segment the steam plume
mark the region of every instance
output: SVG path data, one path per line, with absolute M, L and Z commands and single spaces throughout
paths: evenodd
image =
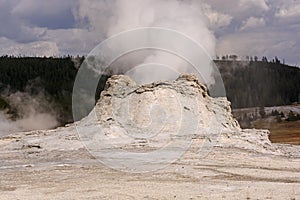
M 12 119 L 10 114 L 4 111 L 0 111 L 0 137 L 16 132 L 21 131 L 26 131 L 47 129 L 54 128 L 59 124 L 54 110 L 53 110 L 51 105 L 43 93 L 39 93 L 39 95 L 31 96 L 27 93 L 17 92 L 4 97 L 10 102 L 11 106 L 15 108 L 17 115 L 16 119 Z
M 194 39 L 197 43 L 201 44 L 210 56 L 214 58 L 215 52 L 215 37 L 208 27 L 208 22 L 209 20 L 204 11 L 207 7 L 198 0 L 119 0 L 107 1 L 79 0 L 78 10 L 74 13 L 77 21 L 83 21 L 84 19 L 88 19 L 91 30 L 98 33 L 100 38 L 107 38 L 115 34 L 128 30 L 141 27 L 159 27 L 166 28 L 178 31 Z M 147 69 L 144 70 L 143 74 L 139 74 L 140 79 L 149 75 L 149 69 L 156 79 L 155 74 L 165 74 L 166 79 L 172 79 L 176 77 L 168 77 L 168 75 L 174 76 L 174 73 L 170 73 L 168 69 L 162 69 L 164 65 L 167 65 L 174 68 L 179 71 L 190 72 L 181 69 L 187 69 L 186 62 L 181 59 L 173 59 L 174 56 L 156 51 L 145 57 L 145 59 L 139 64 L 146 63 L 157 63 L 161 64 L 161 68 Z M 134 69 L 128 75 L 133 75 L 142 71 Z M 209 83 L 207 84 L 215 82 L 211 76 L 211 80 L 205 80 Z M 137 58 L 131 57 L 130 59 L 135 59 Z M 206 73 L 211 73 L 211 70 Z

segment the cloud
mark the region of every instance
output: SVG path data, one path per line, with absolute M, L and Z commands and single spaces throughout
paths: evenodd
M 20 0 L 22 1 L 18 1 L 11 11 L 11 12 L 14 16 L 14 14 L 24 16 L 29 16 L 33 14 L 37 14 L 51 16 L 58 15 L 62 12 L 70 9 L 70 5 L 75 2 L 74 1 L 66 0 L 63 1 L 59 0 L 43 1 L 45 0 Z M 42 11 L 44 12 L 39 12 Z
M 300 11 L 300 3 L 296 4 L 294 4 L 286 6 L 283 6 L 285 7 L 279 9 L 275 14 L 275 16 L 281 20 L 284 20 L 286 22 L 288 20 L 297 20 L 297 22 L 299 22 L 300 14 L 299 9 Z
M 103 36 L 99 35 L 98 32 L 92 31 L 86 30 L 88 29 L 72 28 L 74 29 L 66 29 L 48 30 L 46 35 L 42 39 L 46 41 L 50 41 L 53 43 L 57 45 L 58 55 L 68 54 L 75 55 L 85 55 L 87 54 L 97 45 L 104 39 Z
M 248 9 L 252 9 L 254 8 L 259 9 L 265 11 L 269 10 L 269 7 L 266 1 L 267 0 L 240 0 L 238 4 L 238 7 L 242 7 Z
M 71 40 L 68 38 L 74 38 L 76 35 L 78 41 L 86 40 L 87 39 L 84 34 L 76 34 L 78 29 L 74 28 L 75 24 L 74 17 L 72 11 L 74 9 L 76 1 L 70 0 L 61 1 L 59 0 L 46 1 L 40 0 L 1 0 L 0 13 L 0 26 L 5 28 L 0 29 L 0 54 L 24 55 L 35 56 L 55 56 L 62 55 L 74 52 L 82 47 L 82 42 L 77 46 L 73 45 L 75 39 Z M 85 53 L 90 50 L 90 47 L 85 49 L 85 52 L 81 51 L 77 51 L 77 53 Z M 65 41 L 70 41 L 68 48 Z M 67 32 L 70 34 L 60 34 L 63 32 Z M 74 48 L 74 51 L 69 51 Z M 56 31 L 56 34 L 52 33 Z
M 32 34 L 28 33 L 28 30 L 25 30 L 23 25 L 22 22 L 13 16 L 10 11 L 16 5 L 17 1 L 12 1 L 2 0 L 0 5 L 0 25 L 1 27 L 0 32 L 0 36 L 15 40 L 16 41 L 32 40 L 36 40 L 37 38 Z
M 75 24 L 74 18 L 72 14 L 72 8 L 74 4 L 74 0 L 63 0 L 65 1 L 57 0 L 46 1 L 42 0 L 22 0 L 17 3 L 11 10 L 11 15 L 18 18 L 23 20 L 29 22 L 29 24 L 34 25 L 41 27 L 46 27 L 51 29 L 66 28 L 70 28 L 74 27 L 74 22 Z
M 24 56 L 22 55 L 33 56 L 42 56 L 40 57 L 47 56 L 57 56 L 59 55 L 59 51 L 57 46 L 56 43 L 47 41 L 39 41 L 27 43 L 26 44 L 18 43 L 12 40 L 2 37 L 0 37 L 0 47 L 1 45 L 0 51 L 0 55 L 18 55 Z
M 216 1 L 212 0 L 211 4 L 213 8 L 220 12 L 221 11 L 233 17 L 232 22 L 221 32 L 217 32 L 217 54 L 222 55 L 233 53 L 242 56 L 250 55 L 251 56 L 267 56 L 270 58 L 274 58 L 274 56 L 285 58 L 286 62 L 292 65 L 299 64 L 299 60 L 298 56 L 300 51 L 299 45 L 300 41 L 300 22 L 297 17 L 298 11 L 298 6 L 299 2 L 292 0 L 282 1 L 278 0 L 270 1 L 265 0 L 249 1 L 244 1 L 240 0 L 236 1 L 231 1 L 231 0 L 224 2 L 224 7 Z
M 265 20 L 263 19 L 265 18 L 261 18 L 249 17 L 245 22 L 244 20 L 242 27 L 241 26 L 240 30 L 244 30 L 253 28 L 257 28 L 264 27 L 266 24 Z
M 233 17 L 227 14 L 224 14 L 220 12 L 216 12 L 218 11 L 212 9 L 210 5 L 206 4 L 203 4 L 202 8 L 204 15 L 208 18 L 209 26 L 211 29 L 215 30 L 219 28 L 222 28 L 229 25 L 232 21 Z
M 202 0 L 206 3 L 212 6 L 212 8 L 219 12 L 221 12 L 230 15 L 236 19 L 237 20 L 244 20 L 244 19 L 249 17 L 250 16 L 258 16 L 265 12 L 269 10 L 269 6 L 266 0 L 228 0 L 224 1 L 214 0 Z
M 266 29 L 262 29 L 251 32 L 247 31 L 243 32 L 238 32 L 234 34 L 227 35 L 220 38 L 217 47 L 217 52 L 219 55 L 234 54 L 240 55 L 241 57 L 250 56 L 266 56 L 271 59 L 277 56 L 285 60 L 292 65 L 294 65 L 298 62 L 298 58 L 294 55 L 299 55 L 300 51 L 298 47 L 299 41 L 294 39 L 294 33 L 290 32 L 275 31 L 271 31 Z

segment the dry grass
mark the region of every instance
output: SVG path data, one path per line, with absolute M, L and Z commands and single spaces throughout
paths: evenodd
M 282 143 L 289 144 L 300 145 L 300 121 L 288 122 L 284 121 L 279 123 L 274 121 L 272 122 L 265 120 L 259 120 L 254 123 L 253 124 L 255 128 L 262 129 L 266 129 L 270 130 L 270 135 L 269 137 L 272 143 Z
M 269 137 L 272 143 L 282 143 L 289 144 L 300 145 L 300 121 L 297 121 L 289 122 L 282 119 L 282 122 L 277 122 L 277 120 L 275 116 L 269 116 L 266 118 L 262 119 L 258 119 L 254 121 L 249 124 L 245 123 L 240 123 L 243 129 L 244 128 L 249 128 L 266 129 L 270 130 L 270 135 Z M 253 114 L 257 116 L 259 116 L 259 108 L 244 108 L 242 109 L 237 109 L 233 110 L 233 113 L 235 117 L 240 117 L 246 115 Z M 293 104 L 295 105 L 281 106 L 279 107 L 265 108 L 265 110 L 268 110 L 268 116 L 272 110 L 278 110 L 279 112 L 283 112 L 285 116 L 287 116 L 290 110 L 293 109 L 300 109 L 300 104 Z

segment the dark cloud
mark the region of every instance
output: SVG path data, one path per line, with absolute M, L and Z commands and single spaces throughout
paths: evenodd
M 25 20 L 29 23 L 34 26 L 43 27 L 50 29 L 63 29 L 74 28 L 75 24 L 75 22 L 71 9 L 69 9 L 59 15 L 49 16 L 42 15 L 42 13 L 32 14 L 23 18 Z
M 1 27 L 0 32 L 0 37 L 4 37 L 18 41 L 20 40 L 21 36 L 20 37 L 21 28 L 21 24 L 20 20 L 14 17 L 11 13 L 11 11 L 18 1 L 14 0 L 10 1 L 2 0 L 0 2 L 0 27 Z
M 0 0 L 0 26 L 2 27 L 0 30 L 0 37 L 4 37 L 20 43 L 27 43 L 42 40 L 43 37 L 48 29 L 57 29 L 59 28 L 66 29 L 74 27 L 75 21 L 72 12 L 72 1 L 64 1 L 64 2 L 53 0 L 49 5 L 45 1 L 39 0 Z
M 57 0 L 46 1 L 42 0 L 21 0 L 11 11 L 12 15 L 17 18 L 25 22 L 34 26 L 43 27 L 50 29 L 62 29 L 73 28 L 75 25 L 75 20 L 72 11 L 76 2 L 77 1 L 71 0 L 63 0 L 65 1 Z

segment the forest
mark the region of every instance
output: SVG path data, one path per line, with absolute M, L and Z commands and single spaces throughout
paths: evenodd
M 14 57 L 4 56 L 0 58 L 0 108 L 6 108 L 11 115 L 12 118 L 18 118 L 18 113 L 14 107 L 8 102 L 7 95 L 19 92 L 24 92 L 34 96 L 39 95 L 39 93 L 43 93 L 48 102 L 52 104 L 51 107 L 56 110 L 59 116 L 57 116 L 61 124 L 72 122 L 72 106 L 71 102 L 73 86 L 77 71 L 71 56 L 60 58 L 40 58 L 24 57 L 20 58 Z
M 58 118 L 61 125 L 72 122 L 72 92 L 74 81 L 79 67 L 85 57 L 77 57 L 67 56 L 59 58 L 45 57 L 20 57 L 2 56 L 0 59 L 0 110 L 6 110 L 11 114 L 12 118 L 18 118 L 18 113 L 7 97 L 10 94 L 17 92 L 25 92 L 31 95 L 37 95 L 42 92 L 47 98 L 47 102 L 51 102 L 51 107 L 56 110 L 59 114 Z M 269 106 L 288 105 L 299 101 L 300 91 L 300 69 L 297 67 L 293 67 L 277 62 L 269 62 L 263 59 L 262 61 L 254 60 L 247 61 L 225 60 L 216 60 L 215 63 L 219 69 L 224 82 L 227 97 L 232 103 L 232 108 L 256 107 Z M 95 98 L 99 96 L 107 77 L 101 79 L 99 90 Z
M 275 62 L 259 61 L 228 61 L 230 60 L 223 61 L 219 60 L 215 62 L 219 69 L 225 86 L 227 98 L 231 101 L 233 108 L 259 107 L 264 106 L 270 106 L 289 105 L 299 101 L 300 95 L 300 68 L 286 65 L 281 63 L 276 59 Z

